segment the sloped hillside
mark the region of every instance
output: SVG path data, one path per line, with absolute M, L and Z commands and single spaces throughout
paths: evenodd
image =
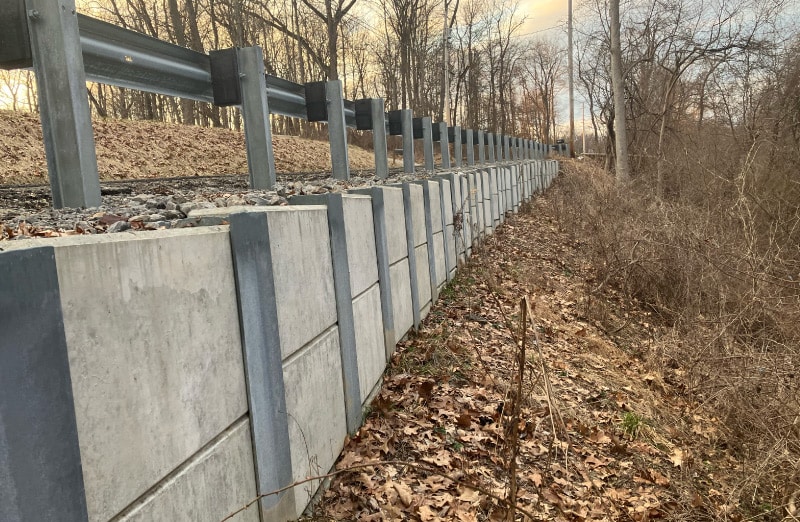
M 243 133 L 225 129 L 212 129 L 144 121 L 96 120 L 94 126 L 100 176 L 104 180 L 246 173 L 247 165 Z M 0 111 L 0 184 L 18 184 L 47 183 L 47 170 L 40 122 L 36 114 Z M 282 172 L 309 172 L 330 170 L 330 152 L 327 142 L 275 135 L 273 141 L 277 171 Z M 352 169 L 368 169 L 373 167 L 373 153 L 351 145 L 349 153 Z

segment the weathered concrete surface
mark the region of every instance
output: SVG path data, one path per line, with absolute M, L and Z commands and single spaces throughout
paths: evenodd
M 361 404 L 363 405 L 376 383 L 380 381 L 386 365 L 386 355 L 383 336 L 380 294 L 380 289 L 376 281 L 372 287 L 364 292 L 353 301 L 353 313 L 355 328 L 359 381 L 360 385 Z
M 461 217 L 461 225 L 462 229 L 459 250 L 459 258 L 464 262 L 471 253 L 473 232 L 471 224 L 473 220 L 471 212 L 470 196 L 469 191 L 470 190 L 469 179 L 467 175 L 463 174 L 459 176 L 460 185 L 459 189 Z
M 376 283 L 378 279 L 375 239 L 372 212 L 371 201 L 368 196 L 346 195 L 343 199 L 343 206 L 348 254 L 347 255 L 350 272 L 351 291 L 353 298 L 361 294 Z
M 435 284 L 437 289 L 440 290 L 447 283 L 447 266 L 444 241 L 445 239 L 443 231 L 439 231 L 432 236 L 435 267 Z M 437 292 L 437 300 L 438 298 L 438 290 Z
M 0 379 L 0 520 L 9 521 L 42 520 L 85 521 L 87 517 L 80 453 L 71 382 L 67 342 L 65 337 L 55 255 L 51 246 L 0 253 Z
M 415 247 L 414 253 L 416 261 L 416 273 L 418 288 L 420 317 L 423 318 L 427 315 L 421 312 L 432 302 L 432 293 L 427 245 L 427 242 Z
M 273 259 L 276 298 L 281 305 L 278 309 L 278 315 L 282 356 L 287 357 L 311 340 L 316 335 L 336 322 L 336 308 L 327 214 L 327 207 L 319 205 L 266 207 L 238 206 L 203 210 L 204 217 L 226 217 L 230 214 L 244 212 L 269 212 L 269 233 L 273 251 L 286 253 Z
M 387 223 L 387 240 L 388 244 L 389 260 L 392 264 L 408 256 L 404 214 L 403 195 L 401 189 L 387 187 L 383 189 L 384 191 L 384 204 Z
M 510 168 L 503 168 L 503 175 L 505 179 L 505 211 L 509 212 L 513 210 L 513 191 L 512 193 L 513 176 Z
M 484 233 L 488 235 L 492 234 L 494 227 L 494 221 L 492 213 L 492 188 L 490 184 L 490 176 L 488 170 L 482 170 L 480 173 L 480 179 L 482 199 L 482 206 Z
M 266 209 L 269 214 L 269 232 L 273 251 L 282 253 L 273 257 L 276 296 L 278 303 L 278 318 L 282 352 L 284 360 L 337 321 L 332 265 L 326 206 L 305 206 L 300 207 L 273 207 Z
M 500 188 L 500 182 L 499 169 L 495 168 L 491 168 L 489 171 L 489 179 L 491 191 L 491 208 L 494 225 L 492 226 L 495 228 L 499 226 L 502 213 L 501 211 Z
M 453 218 L 453 194 L 454 178 L 449 179 L 440 179 L 442 189 L 441 192 L 442 217 L 444 226 L 444 238 L 446 249 L 445 253 L 446 259 L 447 280 L 451 280 L 455 275 L 457 264 L 457 247 L 454 229 Z
M 288 424 L 286 413 L 285 391 L 274 279 L 267 213 L 235 213 L 229 217 L 231 245 L 239 308 L 240 329 L 245 366 L 250 428 L 257 493 L 264 494 L 282 489 L 293 481 Z M 284 491 L 279 494 L 262 497 L 258 502 L 262 520 L 286 520 L 296 513 L 293 491 Z
M 413 326 L 413 313 L 411 296 L 409 262 L 407 256 L 391 265 L 389 269 L 392 288 L 392 299 L 394 314 L 396 343 L 400 341 L 403 337 Z
M 209 227 L 204 229 L 115 234 L 104 236 L 70 238 L 54 243 L 60 284 L 87 501 L 90 520 L 105 521 L 123 509 L 247 412 L 247 407 L 234 280 L 227 227 Z
M 413 233 L 413 245 L 417 247 L 427 242 L 427 234 L 425 224 L 425 212 L 424 193 L 421 185 L 412 184 L 409 188 L 411 196 L 411 210 L 413 222 L 412 235 Z
M 341 451 L 347 432 L 344 403 L 341 361 L 339 350 L 339 337 L 337 328 L 333 326 L 324 331 L 312 342 L 300 349 L 284 362 L 284 379 L 286 387 L 286 402 L 289 421 L 293 475 L 295 481 L 311 476 L 328 472 Z M 319 480 L 294 487 L 298 517 L 319 486 Z
M 441 204 L 441 185 L 438 181 L 426 180 L 421 183 L 424 188 L 426 218 L 426 238 L 429 250 L 428 265 L 430 273 L 432 296 L 431 301 L 437 301 L 439 289 L 443 287 L 447 280 L 447 275 Z
M 218 522 L 256 497 L 250 427 L 247 418 L 243 418 L 228 429 L 210 444 L 195 455 L 176 472 L 118 518 L 119 522 L 182 521 L 188 522 L 201 521 Z M 236 521 L 259 522 L 258 505 L 255 504 L 236 517 Z
M 484 225 L 484 216 L 482 207 L 483 203 L 483 196 L 481 178 L 478 172 L 472 171 L 468 173 L 469 185 L 468 191 L 470 203 L 470 226 L 472 233 L 472 239 L 471 243 L 473 243 L 483 235 Z

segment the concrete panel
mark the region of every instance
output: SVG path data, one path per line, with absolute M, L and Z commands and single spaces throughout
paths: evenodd
M 444 232 L 441 231 L 434 234 L 432 238 L 433 240 L 434 256 L 436 280 L 435 283 L 438 290 L 447 282 L 447 273 L 448 273 L 444 243 L 445 239 Z
M 247 412 L 240 333 L 228 230 L 225 226 L 191 230 L 117 234 L 59 241 L 55 249 L 70 363 L 89 520 L 108 520 Z
M 470 222 L 473 242 L 483 234 L 484 223 L 482 207 L 483 201 L 483 196 L 481 178 L 479 173 L 473 171 L 469 173 Z
M 470 203 L 470 186 L 469 177 L 465 175 L 461 177 L 461 192 L 463 204 L 462 213 L 462 245 L 460 252 L 464 258 L 471 254 L 471 250 L 473 238 L 472 221 L 473 221 L 471 204 Z
M 360 385 L 360 401 L 362 406 L 376 385 L 380 380 L 386 365 L 386 354 L 383 335 L 380 294 L 380 287 L 376 283 L 353 301 L 353 313 L 355 329 L 359 381 Z
M 430 270 L 427 243 L 421 245 L 416 247 L 414 251 L 416 262 L 419 305 L 419 310 L 422 310 L 425 305 L 431 303 L 432 299 L 432 292 L 430 276 Z
M 441 192 L 442 212 L 444 228 L 445 252 L 446 257 L 447 279 L 451 280 L 454 275 L 457 263 L 456 261 L 457 257 L 456 252 L 457 247 L 454 235 L 453 214 L 453 184 L 450 179 L 440 179 L 442 189 Z
M 490 177 L 489 172 L 484 170 L 480 172 L 480 182 L 482 187 L 483 203 L 482 209 L 483 213 L 483 218 L 484 230 L 487 235 L 492 233 L 494 228 L 494 221 L 492 213 L 492 188 L 490 182 Z
M 383 189 L 384 197 L 384 203 L 389 260 L 390 265 L 408 256 L 404 212 L 402 189 L 387 187 Z
M 395 329 L 395 344 L 400 341 L 403 337 L 413 326 L 413 307 L 411 297 L 409 264 L 408 259 L 406 258 L 390 266 L 389 270 L 392 290 L 392 299 L 394 315 Z
M 343 206 L 347 247 L 347 255 L 350 272 L 350 278 L 352 297 L 356 297 L 374 284 L 378 278 L 375 239 L 372 212 L 371 199 L 367 196 L 343 195 Z
M 443 231 L 441 200 L 441 183 L 434 181 L 427 181 L 429 197 L 429 203 L 430 207 L 432 232 L 434 233 Z
M 506 204 L 505 211 L 509 212 L 513 210 L 513 199 L 512 184 L 513 182 L 511 170 L 508 168 L 504 168 L 503 173 L 505 180 L 506 185 L 505 190 L 505 196 Z
M 492 209 L 493 219 L 495 223 L 495 227 L 499 225 L 501 212 L 500 207 L 501 202 L 500 199 L 500 181 L 499 170 L 494 168 L 490 170 L 490 183 L 492 191 Z
M 424 244 L 427 240 L 425 222 L 425 212 L 423 188 L 418 184 L 409 184 L 409 188 L 411 199 L 411 210 L 413 222 L 413 239 L 415 247 Z
M 453 219 L 453 185 L 449 179 L 440 179 L 442 190 L 442 199 L 443 203 L 442 207 L 443 217 L 443 223 L 446 225 L 452 225 Z
M 276 298 L 278 302 L 278 317 L 282 354 L 284 359 L 336 322 L 336 311 L 331 254 L 326 207 L 316 206 L 272 207 L 267 209 L 269 231 L 272 248 Z
M 347 434 L 338 330 L 335 326 L 324 331 L 321 335 L 284 362 L 284 380 L 286 384 L 286 402 L 289 421 L 293 475 L 295 481 L 311 476 L 328 472 L 341 451 Z M 319 486 L 319 480 L 296 486 L 294 490 L 298 517 Z
M 153 521 L 218 522 L 256 497 L 256 492 L 249 421 L 244 417 L 196 455 L 176 473 L 123 513 L 117 520 L 121 522 L 146 522 Z M 236 522 L 259 522 L 258 505 L 254 504 L 235 518 Z

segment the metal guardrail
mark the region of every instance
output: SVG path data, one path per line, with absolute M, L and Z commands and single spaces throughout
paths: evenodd
M 79 33 L 85 73 L 88 80 L 115 86 L 212 103 L 214 99 L 210 61 L 208 55 L 172 44 L 86 16 L 78 14 Z
M 433 123 L 429 117 L 415 119 L 409 109 L 385 113 L 382 99 L 350 101 L 343 99 L 341 81 L 318 82 L 302 85 L 265 73 L 261 49 L 257 47 L 226 49 L 205 54 L 77 13 L 73 0 L 6 0 L 0 15 L 0 69 L 33 68 L 36 75 L 46 153 L 55 207 L 97 206 L 101 201 L 95 149 L 85 84 L 87 80 L 110 85 L 226 106 L 240 106 L 243 115 L 251 186 L 255 188 L 271 188 L 276 180 L 269 113 L 328 123 L 333 173 L 339 179 L 349 179 L 346 128 L 372 130 L 376 157 L 376 176 L 388 177 L 386 134 L 403 136 L 404 171 L 414 172 L 414 139 L 423 139 L 426 170 L 434 170 L 433 141 L 441 142 L 442 165 L 450 166 L 448 142 L 454 144 L 456 168 L 462 165 L 462 142 L 467 145 L 467 164 L 475 165 L 474 146 L 479 145 L 479 163 L 485 163 L 485 148 L 490 147 L 489 161 L 541 157 L 546 153 L 544 146 L 532 141 L 446 126 L 443 122 Z

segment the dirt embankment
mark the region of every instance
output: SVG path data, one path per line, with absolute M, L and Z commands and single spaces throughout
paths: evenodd
M 227 129 L 213 129 L 145 121 L 95 120 L 93 124 L 101 180 L 111 180 L 247 173 L 247 162 L 243 133 Z M 37 114 L 0 110 L 0 185 L 19 184 L 46 184 L 48 180 L 41 125 Z M 328 142 L 274 134 L 273 143 L 277 170 L 282 173 L 330 171 L 330 154 Z M 371 152 L 351 145 L 349 152 L 351 168 L 356 170 L 373 168 L 374 160 Z

